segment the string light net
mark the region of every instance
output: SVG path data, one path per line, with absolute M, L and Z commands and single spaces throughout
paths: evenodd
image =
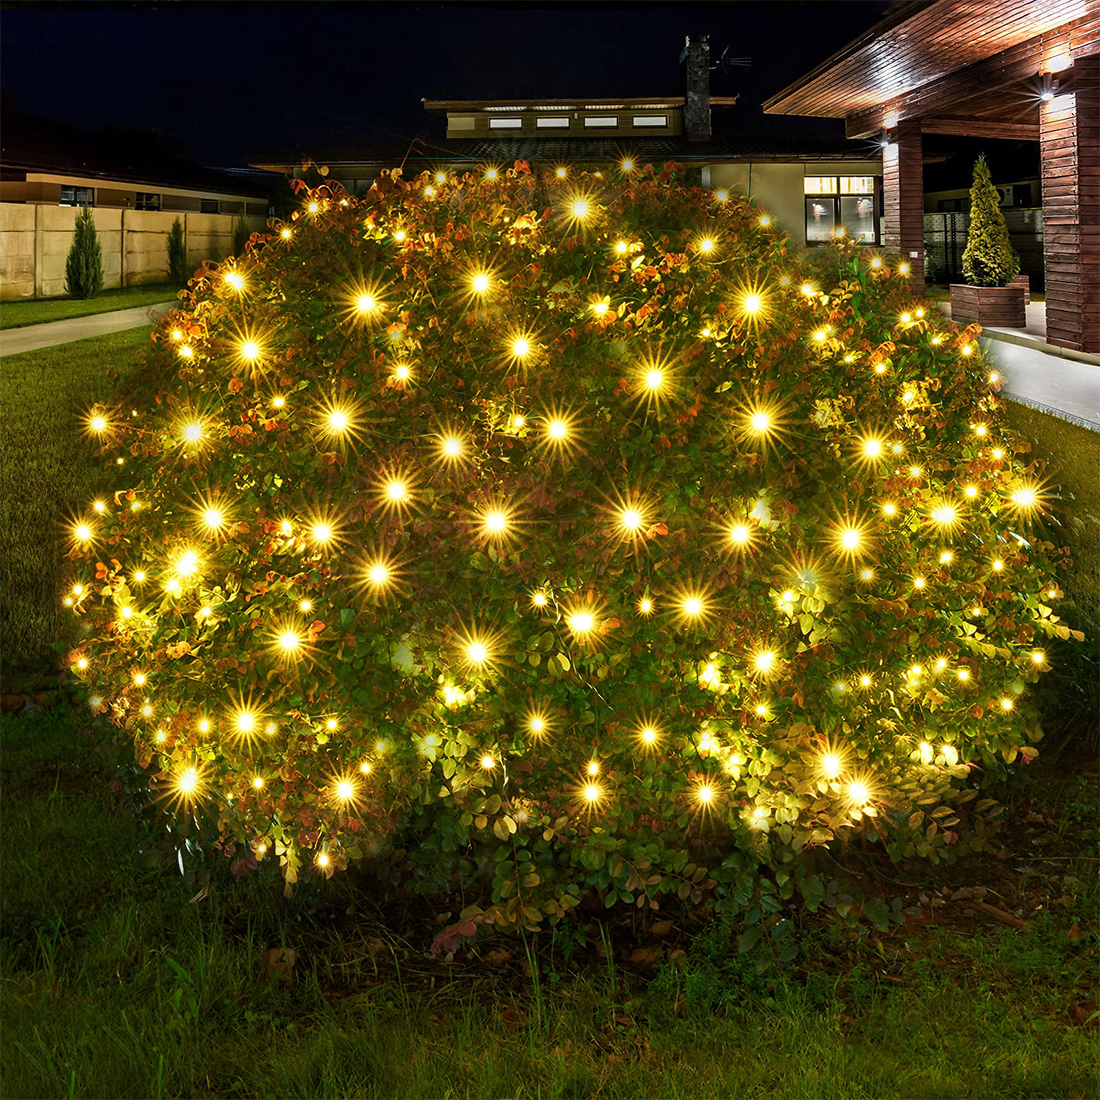
M 983 778 L 1037 750 L 1029 687 L 1047 668 L 1050 640 L 1071 633 L 1056 615 L 1058 554 L 1042 532 L 1051 489 L 1000 420 L 999 378 L 974 339 L 910 295 L 905 265 L 844 240 L 811 256 L 793 246 L 764 211 L 734 196 L 684 186 L 675 167 L 532 171 L 521 162 L 509 170 L 384 175 L 363 199 L 301 185 L 299 209 L 237 259 L 198 273 L 186 304 L 157 323 L 146 366 L 162 391 L 149 407 L 89 408 L 85 427 L 103 443 L 104 492 L 72 521 L 71 573 L 63 595 L 83 627 L 70 661 L 94 708 L 131 740 L 152 801 L 168 815 L 195 815 L 244 871 L 275 860 L 289 883 L 371 858 L 414 889 L 465 889 L 469 911 L 510 926 L 555 921 L 592 889 L 610 903 L 656 907 L 665 894 L 738 906 L 800 894 L 813 909 L 836 889 L 803 855 L 858 833 L 894 855 L 945 858 L 982 844 Z

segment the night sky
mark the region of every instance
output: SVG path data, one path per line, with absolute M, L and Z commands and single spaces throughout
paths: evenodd
M 710 33 L 712 64 L 723 53 L 752 57 L 753 67 L 712 73 L 712 94 L 741 96 L 737 109 L 715 116 L 717 132 L 794 132 L 841 135 L 842 123 L 770 119 L 759 110 L 761 102 L 877 21 L 892 5 L 884 0 L 773 2 L 752 3 L 516 6 L 413 4 L 372 7 L 348 3 L 213 5 L 4 5 L 0 26 L 0 74 L 6 110 L 39 114 L 90 128 L 150 129 L 175 138 L 204 164 L 245 164 L 249 154 L 296 144 L 322 155 L 327 144 L 405 139 L 441 126 L 422 111 L 420 98 L 517 98 L 679 94 L 678 58 L 686 32 Z

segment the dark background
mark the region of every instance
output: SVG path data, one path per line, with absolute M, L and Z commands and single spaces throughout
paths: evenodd
M 753 3 L 588 5 L 314 4 L 0 4 L 0 77 L 4 114 L 15 131 L 17 120 L 35 114 L 92 131 L 113 131 L 103 142 L 140 141 L 150 153 L 183 154 L 210 165 L 243 166 L 250 154 L 292 146 L 322 158 L 327 147 L 363 141 L 406 141 L 418 133 L 442 134 L 442 123 L 424 114 L 421 98 L 530 98 L 560 96 L 668 95 L 680 93 L 679 53 L 687 32 L 710 34 L 712 65 L 726 49 L 731 57 L 751 57 L 752 66 L 712 71 L 712 94 L 740 96 L 736 109 L 714 113 L 718 134 L 796 134 L 843 137 L 842 121 L 764 116 L 760 103 L 876 22 L 894 5 L 888 0 L 761 0 Z M 1037 153 L 1024 143 L 985 142 L 997 178 L 1025 175 Z M 965 185 L 977 145 L 929 138 L 930 152 L 956 152 Z M 944 168 L 932 166 L 930 187 L 938 174 L 946 179 Z

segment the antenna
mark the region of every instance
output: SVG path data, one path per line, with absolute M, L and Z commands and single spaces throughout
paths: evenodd
M 751 67 L 753 63 L 751 57 L 746 56 L 738 57 L 729 57 L 729 51 L 730 47 L 727 46 L 723 51 L 717 62 L 711 66 L 711 70 L 717 70 L 723 73 L 727 73 L 734 68 L 740 68 Z

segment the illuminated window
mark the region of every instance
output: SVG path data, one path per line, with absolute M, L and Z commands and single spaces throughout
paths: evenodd
M 161 195 L 156 193 L 136 192 L 135 195 L 134 207 L 136 210 L 159 211 L 161 208 Z
M 518 117 L 491 117 L 489 120 L 489 127 L 491 130 L 496 129 L 522 129 L 522 119 Z
M 613 115 L 607 115 L 605 116 L 586 116 L 584 119 L 584 124 L 586 128 L 613 128 L 618 126 L 618 117 Z
M 635 128 L 662 128 L 668 126 L 668 119 L 667 115 L 645 115 L 641 116 L 634 116 L 632 121 Z
M 68 186 L 62 185 L 61 190 L 60 206 L 89 206 L 94 205 L 94 192 L 93 188 Z
M 570 118 L 566 116 L 545 116 L 536 118 L 536 129 L 567 129 L 570 125 Z
M 806 242 L 811 245 L 825 243 L 835 238 L 838 233 L 843 233 L 860 244 L 873 245 L 879 243 L 878 216 L 880 209 L 880 198 L 876 191 L 876 176 L 805 176 L 804 181 L 806 232 Z

